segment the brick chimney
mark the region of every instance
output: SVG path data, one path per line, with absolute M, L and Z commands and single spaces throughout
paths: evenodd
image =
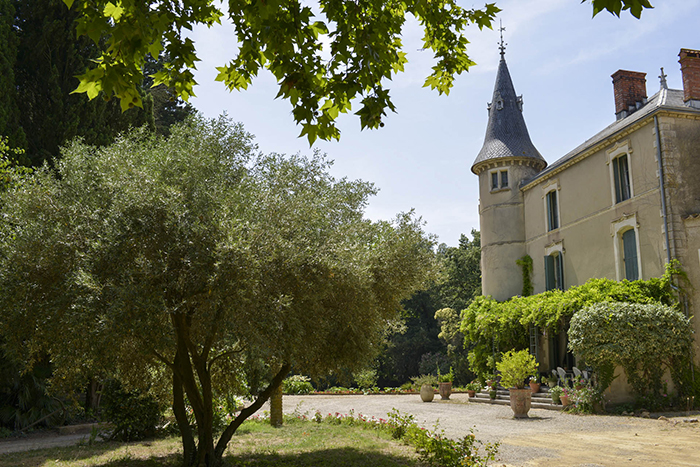
M 618 120 L 627 116 L 635 111 L 647 102 L 646 84 L 645 73 L 623 70 L 619 70 L 612 75 L 615 101 L 615 113 Z
M 688 49 L 681 49 L 679 53 L 684 92 L 684 102 L 694 107 L 700 107 L 700 51 Z

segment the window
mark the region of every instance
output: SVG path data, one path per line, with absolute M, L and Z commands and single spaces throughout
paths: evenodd
M 630 146 L 629 139 L 615 144 L 612 148 L 607 151 L 607 162 L 610 168 L 611 190 L 613 204 L 620 203 L 634 196 L 632 170 L 631 164 L 632 160 L 632 149 Z
M 495 171 L 491 172 L 491 191 L 502 189 L 507 189 L 509 185 L 508 178 L 508 170 L 502 170 L 500 171 Z
M 547 223 L 548 231 L 550 231 L 559 228 L 559 222 L 557 196 L 557 189 L 550 191 L 546 194 Z
M 545 290 L 556 290 L 554 289 L 564 290 L 563 265 L 563 256 L 560 251 L 544 257 L 545 263 Z
M 611 231 L 614 241 L 615 266 L 618 280 L 626 279 L 631 281 L 643 278 L 639 239 L 639 226 L 636 219 L 636 214 L 629 214 L 613 222 Z
M 615 202 L 619 203 L 630 198 L 631 194 L 629 176 L 628 154 L 625 154 L 612 160 L 613 174 L 615 190 Z
M 625 274 L 625 278 L 631 281 L 639 279 L 638 259 L 637 250 L 636 234 L 634 228 L 626 231 L 622 234 L 623 254 L 623 261 Z

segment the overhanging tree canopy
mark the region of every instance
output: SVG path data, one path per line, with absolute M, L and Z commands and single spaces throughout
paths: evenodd
M 78 92 L 85 92 L 92 99 L 102 92 L 108 97 L 119 96 L 123 110 L 141 104 L 137 88 L 142 79 L 143 58 L 150 53 L 155 59 L 164 48 L 171 59 L 164 70 L 155 75 L 156 83 L 164 83 L 186 99 L 192 95 L 195 82 L 191 71 L 198 60 L 194 43 L 184 32 L 199 24 L 212 26 L 227 15 L 235 27 L 238 50 L 230 63 L 219 68 L 218 80 L 232 90 L 246 89 L 262 68 L 268 68 L 279 84 L 279 96 L 289 100 L 293 107 L 293 117 L 309 140 L 339 138 L 335 121 L 339 113 L 349 112 L 353 99 L 361 99 L 361 107 L 357 112 L 363 128 L 378 128 L 387 109 L 395 110 L 384 82 L 403 69 L 406 59 L 401 40 L 406 15 L 410 14 L 419 21 L 424 31 L 424 47 L 434 54 L 435 66 L 424 84 L 443 93 L 449 92 L 455 76 L 467 70 L 474 64 L 468 55 L 465 31 L 471 25 L 490 28 L 499 9 L 492 3 L 480 8 L 463 8 L 454 0 L 361 0 L 319 0 L 316 4 L 297 0 L 229 0 L 222 11 L 213 0 L 174 1 L 170 0 L 64 0 L 65 4 L 80 11 L 79 33 L 87 35 L 95 41 L 106 37 L 107 49 L 95 66 L 82 76 Z M 594 14 L 606 10 L 618 15 L 626 9 L 639 18 L 643 8 L 652 8 L 647 0 L 592 0 Z
M 216 465 L 236 428 L 261 406 L 292 366 L 310 374 L 360 366 L 374 354 L 386 323 L 395 318 L 401 300 L 421 284 L 432 265 L 431 244 L 412 215 L 401 215 L 393 223 L 364 220 L 363 209 L 375 190 L 370 183 L 335 179 L 328 174 L 329 163 L 321 155 L 310 157 L 255 156 L 250 134 L 222 119 L 176 127 L 169 140 L 138 131 L 101 150 L 74 143 L 67 149 L 54 174 L 44 168 L 31 181 L 3 195 L 0 245 L 0 329 L 8 338 L 8 350 L 30 357 L 48 351 L 56 365 L 55 381 L 79 381 L 87 369 L 115 368 L 121 380 L 146 387 L 170 374 L 174 412 L 182 433 L 186 465 Z M 246 392 L 257 398 L 226 429 L 216 444 L 212 432 L 212 402 L 216 393 Z M 185 412 L 185 396 L 191 405 L 197 422 L 197 445 Z

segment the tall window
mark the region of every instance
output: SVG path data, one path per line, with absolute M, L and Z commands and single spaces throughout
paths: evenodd
M 625 154 L 612 160 L 613 174 L 615 189 L 615 193 L 616 203 L 619 203 L 630 198 L 631 196 L 630 181 L 629 170 L 628 155 Z
M 548 230 L 549 231 L 559 228 L 558 208 L 557 203 L 557 190 L 551 190 L 546 195 L 547 222 Z
M 501 188 L 507 188 L 508 186 L 508 172 L 506 171 L 502 171 L 500 172 Z
M 498 172 L 492 172 L 491 175 L 491 190 L 496 190 L 500 187 L 499 186 Z
M 560 252 L 544 257 L 545 263 L 545 289 L 548 290 L 556 290 L 554 289 L 564 290 L 563 265 L 563 256 Z
M 634 228 L 626 231 L 622 234 L 623 254 L 623 259 L 625 278 L 631 281 L 639 279 L 638 259 L 637 252 L 636 234 Z

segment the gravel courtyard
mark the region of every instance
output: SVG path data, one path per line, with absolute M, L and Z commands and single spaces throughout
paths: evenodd
M 700 429 L 697 412 L 693 414 L 666 415 L 666 419 L 650 419 L 616 416 L 582 416 L 541 409 L 530 409 L 530 420 L 514 420 L 509 406 L 469 403 L 467 394 L 453 394 L 450 401 L 441 401 L 438 396 L 432 403 L 423 403 L 418 395 L 298 396 L 284 396 L 283 403 L 285 413 L 297 412 L 312 415 L 318 410 L 323 414 L 339 412 L 345 414 L 352 410 L 357 414 L 384 418 L 393 407 L 401 412 L 413 414 L 420 425 L 430 429 L 439 420 L 439 426 L 450 437 L 463 437 L 473 426 L 477 438 L 485 442 L 501 442 L 498 465 L 519 466 L 700 466 Z

